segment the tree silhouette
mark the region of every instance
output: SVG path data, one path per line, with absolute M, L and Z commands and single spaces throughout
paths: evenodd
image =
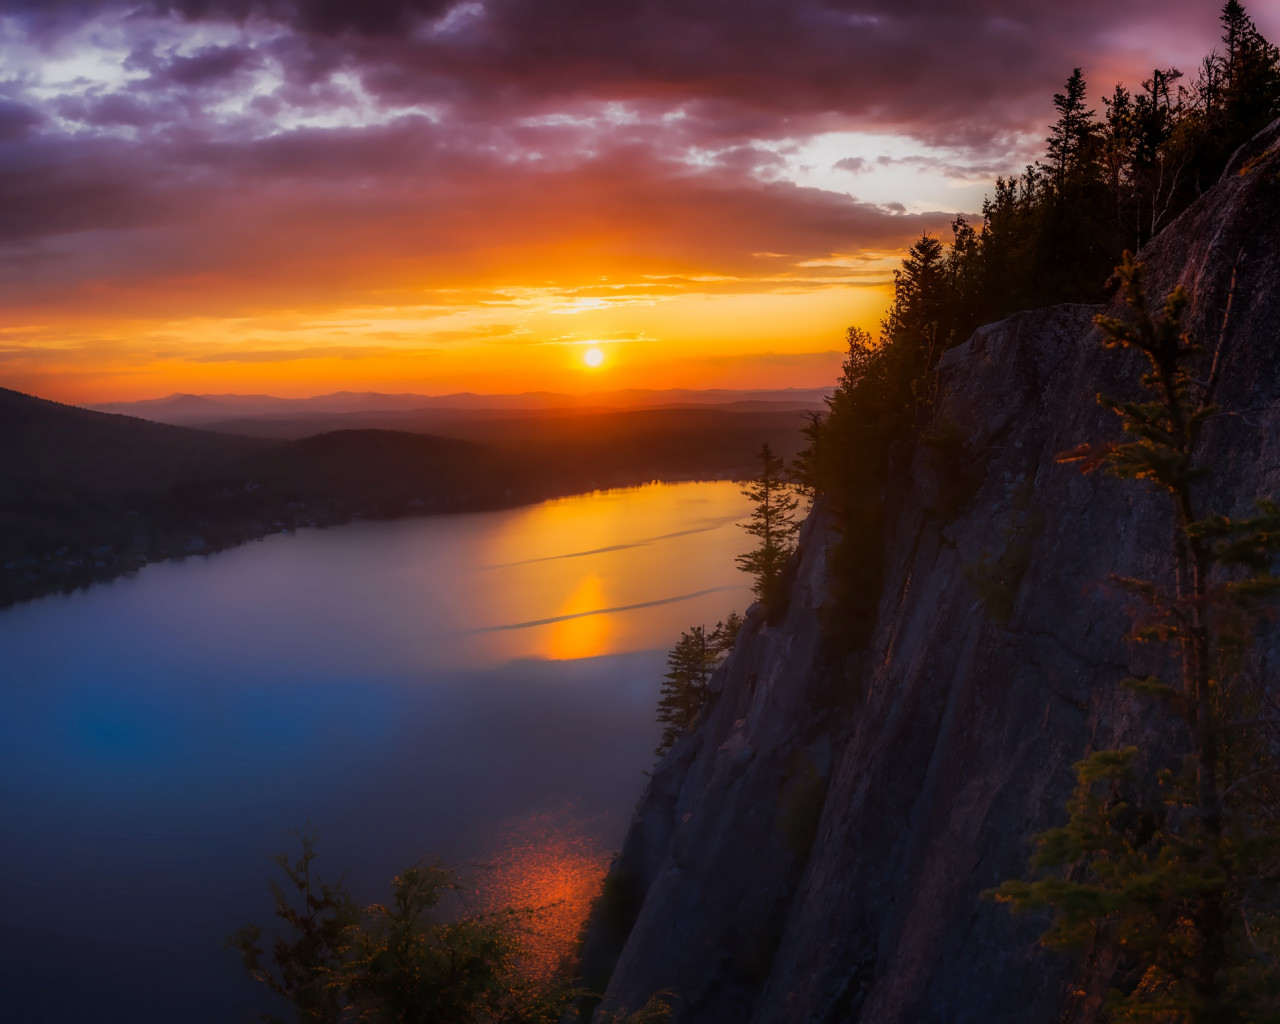
M 529 974 L 522 961 L 531 922 L 539 912 L 536 908 L 506 908 L 486 913 L 441 912 L 442 900 L 467 888 L 453 871 L 438 863 L 416 865 L 394 878 L 388 903 L 360 907 L 342 882 L 323 882 L 314 870 L 315 836 L 299 834 L 303 852 L 295 859 L 284 853 L 272 859 L 285 875 L 284 884 L 270 883 L 280 927 L 266 950 L 261 926 L 246 925 L 228 939 L 227 946 L 239 951 L 248 974 L 291 1004 L 293 1018 L 301 1024 L 423 1024 L 555 1024 L 567 1018 L 582 991 L 570 984 L 562 971 L 546 980 Z M 673 997 L 663 991 L 634 1013 L 623 1011 L 601 1018 L 615 1024 L 665 1024 Z M 263 1014 L 266 1024 L 284 1024 L 284 1018 Z
M 1066 83 L 1064 93 L 1054 94 L 1053 103 L 1059 115 L 1046 141 L 1055 187 L 1061 192 L 1065 190 L 1068 178 L 1078 167 L 1098 129 L 1094 111 L 1086 108 L 1086 85 L 1081 68 L 1076 67 Z
M 787 476 L 784 461 L 773 454 L 766 442 L 760 451 L 761 473 L 756 480 L 742 489 L 742 494 L 752 500 L 755 506 L 744 529 L 759 541 L 757 548 L 736 558 L 738 568 L 754 576 L 753 591 L 765 609 L 766 616 L 772 618 L 781 612 L 784 601 L 782 586 L 782 573 L 794 547 L 793 540 L 798 530 L 794 515 L 800 502 L 794 485 Z
M 699 712 L 706 703 L 710 677 L 732 647 L 742 620 L 735 612 L 731 612 L 725 621 L 719 623 L 709 633 L 703 625 L 694 626 L 684 633 L 669 653 L 667 661 L 668 670 L 665 675 L 657 712 L 657 719 L 664 727 L 660 743 L 655 752 L 659 757 L 682 735 L 691 728 Z

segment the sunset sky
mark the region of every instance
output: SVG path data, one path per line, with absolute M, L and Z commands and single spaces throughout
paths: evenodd
M 1053 96 L 1076 65 L 1084 66 L 1093 107 L 1118 79 L 1135 86 L 1153 66 L 1179 66 L 1190 75 L 1220 34 L 1215 0 L 367 0 L 0 0 L 0 384 L 68 402 L 153 398 L 177 391 L 308 395 L 343 389 L 422 392 L 817 386 L 835 379 L 846 324 L 874 328 L 888 301 L 887 281 L 902 248 L 923 230 L 947 234 L 955 212 L 976 212 L 995 175 L 1013 173 L 1040 154 Z M 1280 37 L 1280 4 L 1246 4 L 1264 34 Z M 594 369 L 582 357 L 594 347 L 604 356 Z

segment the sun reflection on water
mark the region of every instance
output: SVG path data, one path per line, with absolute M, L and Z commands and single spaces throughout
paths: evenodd
M 510 907 L 533 909 L 522 972 L 528 977 L 542 980 L 551 976 L 573 949 L 593 901 L 601 887 L 610 857 L 599 836 L 601 821 L 577 818 L 570 804 L 557 811 L 511 820 L 498 829 L 491 847 L 490 869 L 485 872 L 479 894 L 486 911 Z
M 476 636 L 488 656 L 507 660 L 529 657 L 570 661 L 667 646 L 691 623 L 723 617 L 729 607 L 747 605 L 746 581 L 732 563 L 742 548 L 742 532 L 736 525 L 750 510 L 736 483 L 719 482 L 694 485 L 654 484 L 548 501 L 493 520 L 471 562 L 485 568 L 473 576 L 473 603 L 481 605 L 486 630 Z M 731 588 L 740 591 L 736 601 L 726 594 Z
M 609 652 L 610 628 L 608 615 L 585 614 L 609 607 L 603 582 L 598 575 L 590 574 L 581 579 L 570 595 L 557 610 L 556 615 L 577 616 L 552 624 L 547 631 L 544 654 L 547 658 L 563 660 L 595 657 Z

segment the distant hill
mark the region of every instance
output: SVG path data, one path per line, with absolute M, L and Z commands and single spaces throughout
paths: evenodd
M 188 475 L 262 449 L 264 443 L 161 424 L 131 416 L 110 414 L 59 404 L 0 387 L 0 497 L 30 497 L 31 486 L 62 488 L 72 485 L 92 492 L 118 493 L 149 485 L 157 479 Z
M 461 393 L 438 396 L 425 395 L 341 392 L 305 398 L 282 398 L 265 395 L 212 395 L 176 394 L 157 399 L 95 405 L 95 410 L 137 416 L 160 422 L 184 425 L 206 425 L 225 420 L 240 420 L 264 417 L 388 413 L 421 410 L 449 410 L 464 412 L 499 410 L 529 412 L 542 410 L 635 409 L 641 408 L 743 405 L 759 409 L 764 407 L 801 409 L 820 408 L 831 388 L 789 389 L 770 390 L 688 389 L 626 389 L 575 395 L 550 392 L 528 392 L 510 395 Z
M 702 429 L 752 434 L 767 440 L 797 434 L 813 410 L 810 406 L 779 403 L 734 402 L 716 406 L 671 406 L 637 409 L 580 408 L 518 409 L 427 409 L 341 413 L 299 413 L 222 419 L 206 422 L 201 429 L 259 438 L 296 439 L 337 430 L 380 429 L 486 441 L 498 444 L 522 444 L 532 437 L 576 442 L 603 424 L 611 437 L 628 436 L 628 444 L 640 442 L 635 433 Z M 739 459 L 722 468 L 735 468 L 742 464 Z M 694 450 L 704 452 L 705 444 L 699 443 Z
M 304 415 L 222 422 L 218 432 L 171 425 L 119 414 L 75 408 L 0 388 L 0 604 L 111 577 L 159 559 L 210 552 L 279 530 L 332 525 L 363 517 L 388 517 L 497 508 L 605 487 L 633 485 L 655 479 L 744 478 L 754 474 L 756 453 L 765 441 L 786 457 L 800 447 L 807 411 L 784 404 L 745 402 L 643 409 L 415 410 Z M 279 432 L 273 438 L 230 432 L 267 433 L 264 424 Z
M 61 405 L 0 388 L 0 604 L 113 575 L 161 558 L 215 550 L 278 530 L 342 522 L 356 516 L 391 516 L 452 509 L 489 508 L 511 503 L 517 496 L 511 485 L 527 486 L 508 455 L 465 440 L 383 431 L 345 431 L 285 443 L 195 430 Z

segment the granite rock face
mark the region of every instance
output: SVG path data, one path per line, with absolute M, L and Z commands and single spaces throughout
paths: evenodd
M 1064 306 L 1020 314 L 980 330 L 941 360 L 936 428 L 964 438 L 964 454 L 948 463 L 921 448 L 893 499 L 884 591 L 873 636 L 864 652 L 836 663 L 824 655 L 818 612 L 826 599 L 825 558 L 831 539 L 820 508 L 805 525 L 786 621 L 770 626 L 751 613 L 697 729 L 673 747 L 650 781 L 587 938 L 587 980 L 607 984 L 605 1008 L 637 1007 L 659 989 L 679 994 L 676 1021 L 704 1024 L 886 1024 L 1090 1021 L 1097 1015 L 1098 974 L 1089 963 L 1039 949 L 1043 920 L 1015 918 L 979 894 L 1004 879 L 1024 875 L 1034 833 L 1061 820 L 1075 761 L 1092 749 L 1159 740 L 1160 716 L 1118 684 L 1150 656 L 1126 642 L 1130 612 L 1108 575 L 1158 576 L 1166 570 L 1171 517 L 1160 493 L 1055 461 L 1060 452 L 1119 433 L 1115 416 L 1097 406 L 1095 394 L 1131 395 L 1139 364 L 1132 354 L 1102 348 L 1090 307 Z M 1182 283 L 1192 295 L 1188 327 L 1210 353 L 1219 346 L 1218 416 L 1202 436 L 1202 456 L 1215 470 L 1200 496 L 1202 510 L 1241 514 L 1256 496 L 1280 496 L 1280 121 L 1239 152 L 1220 182 L 1143 251 L 1153 300 Z M 1274 668 L 1274 643 L 1257 652 Z

